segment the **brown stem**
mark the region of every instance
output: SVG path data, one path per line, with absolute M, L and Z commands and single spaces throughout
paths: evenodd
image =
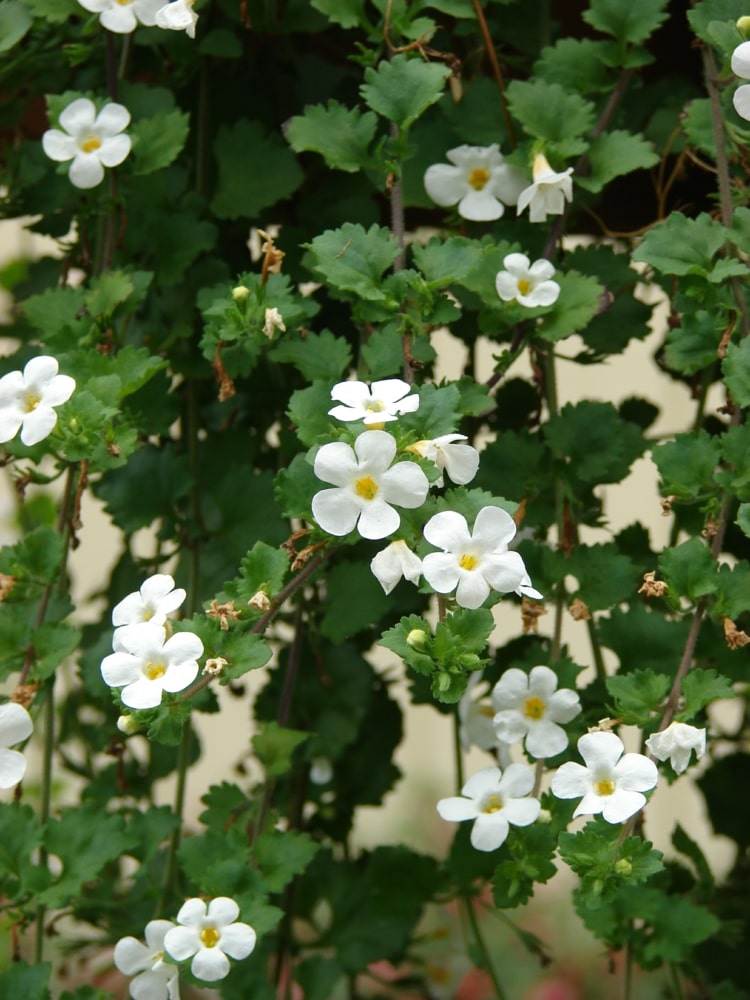
M 480 0 L 471 0 L 483 39 L 485 48 L 499 91 L 502 116 L 511 148 L 516 146 L 516 138 L 512 120 L 508 109 L 504 77 L 498 60 L 496 51 Z

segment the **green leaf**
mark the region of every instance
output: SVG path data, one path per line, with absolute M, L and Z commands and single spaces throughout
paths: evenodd
M 662 553 L 659 558 L 659 567 L 672 595 L 682 596 L 693 602 L 706 595 L 715 593 L 718 588 L 717 565 L 709 549 L 700 538 L 693 538 Z
M 52 968 L 51 964 L 47 962 L 31 966 L 22 961 L 12 963 L 8 969 L 0 974 L 0 1000 L 49 1000 L 48 986 Z
M 391 602 L 370 569 L 369 560 L 365 562 L 341 561 L 329 570 L 326 577 L 327 593 L 327 607 L 320 627 L 323 635 L 335 643 L 341 642 L 366 628 L 375 627 L 389 609 Z
M 288 334 L 281 338 L 268 354 L 272 361 L 293 364 L 308 381 L 320 380 L 333 383 L 339 380 L 343 372 L 351 365 L 351 349 L 344 337 L 337 337 L 329 330 L 324 330 L 320 334 L 308 333 L 298 336 Z
M 694 5 L 688 10 L 687 15 L 690 25 L 695 33 L 704 41 L 710 44 L 715 43 L 710 28 L 713 22 L 732 22 L 732 27 L 739 18 L 747 13 L 747 5 L 745 0 L 703 0 Z
M 652 456 L 661 476 L 661 493 L 671 495 L 682 501 L 696 501 L 714 490 L 714 472 L 719 462 L 720 454 L 718 442 L 704 431 L 680 434 L 672 441 L 661 444 L 653 450 Z
M 575 548 L 566 562 L 566 571 L 578 578 L 579 586 L 576 596 L 585 602 L 591 612 L 606 609 L 625 600 L 631 599 L 636 592 L 639 578 L 639 571 L 631 559 L 619 552 L 614 544 L 588 546 L 580 545 Z
M 616 714 L 625 724 L 643 726 L 649 722 L 653 713 L 659 712 L 671 685 L 670 678 L 664 674 L 657 674 L 650 670 L 641 670 L 624 674 L 619 673 L 606 679 L 607 691 L 614 700 Z
M 582 153 L 588 144 L 581 137 L 590 130 L 594 122 L 595 110 L 594 105 L 576 93 L 568 92 L 559 84 L 540 79 L 530 81 L 513 80 L 507 88 L 507 93 L 510 109 L 528 134 L 549 144 L 557 157 L 565 158 Z
M 566 462 L 577 479 L 585 483 L 595 484 L 607 482 L 618 482 L 626 476 L 634 460 L 643 452 L 645 445 L 640 428 L 622 419 L 611 404 L 591 401 L 584 401 L 577 404 L 566 404 L 557 416 L 550 420 L 544 427 L 545 437 L 554 454 L 562 461 Z
M 382 61 L 377 68 L 368 67 L 365 71 L 365 82 L 360 88 L 360 94 L 370 108 L 396 124 L 400 129 L 407 129 L 433 104 L 442 96 L 445 82 L 450 73 L 448 67 L 436 62 L 425 62 L 420 58 L 399 54 L 388 60 Z
M 369 301 L 381 301 L 386 299 L 381 287 L 383 273 L 394 263 L 398 253 L 398 247 L 390 232 L 385 228 L 375 225 L 366 230 L 359 224 L 345 223 L 341 228 L 324 232 L 309 244 L 315 270 L 337 289 L 354 294 Z
M 33 643 L 35 655 L 31 676 L 34 681 L 42 681 L 53 675 L 57 669 L 67 657 L 73 654 L 78 646 L 81 636 L 80 630 L 71 625 L 62 622 L 56 623 L 48 622 L 35 629 L 33 636 Z
M 25 5 L 30 8 L 34 16 L 42 19 L 52 24 L 61 24 L 66 21 L 80 9 L 75 0 L 25 0 Z
M 583 893 L 597 901 L 620 890 L 623 885 L 637 885 L 648 881 L 651 877 L 664 869 L 663 855 L 648 841 L 636 836 L 621 839 L 620 828 L 598 820 L 587 824 L 585 828 L 577 833 L 562 833 L 559 839 L 560 856 L 581 879 Z
M 713 267 L 713 258 L 726 241 L 729 234 L 723 226 L 704 213 L 692 220 L 679 212 L 673 212 L 666 220 L 651 227 L 633 254 L 633 260 L 646 262 L 662 273 L 681 276 L 692 275 L 707 277 Z
M 291 830 L 281 831 L 273 829 L 264 833 L 253 842 L 253 856 L 261 871 L 265 882 L 270 891 L 276 893 L 281 892 L 292 879 L 303 872 L 317 852 L 320 846 L 307 834 Z
M 295 152 L 312 151 L 321 154 L 329 167 L 349 172 L 355 172 L 370 165 L 369 147 L 375 134 L 378 118 L 371 112 L 362 112 L 355 108 L 349 109 L 332 99 L 325 105 L 307 106 L 302 115 L 293 117 L 286 128 L 286 137 Z
M 253 736 L 252 743 L 254 751 L 265 770 L 268 777 L 278 777 L 289 771 L 292 765 L 292 758 L 295 750 L 310 737 L 309 733 L 299 731 L 283 727 L 275 722 L 266 722 L 260 732 Z
M 428 282 L 437 287 L 443 287 L 460 281 L 480 264 L 483 249 L 475 241 L 456 236 L 443 240 L 435 238 L 422 245 L 416 243 L 412 245 L 412 253 L 416 264 L 425 276 Z
M 585 328 L 599 311 L 604 289 L 600 283 L 593 277 L 572 270 L 555 276 L 561 290 L 557 302 L 546 312 L 541 321 L 538 332 L 544 340 L 555 342 Z
M 708 311 L 699 309 L 683 312 L 680 326 L 668 330 L 665 358 L 670 368 L 687 375 L 692 375 L 717 361 L 717 351 L 724 323 L 723 317 Z
M 121 271 L 110 271 L 93 280 L 84 298 L 84 304 L 89 313 L 95 317 L 110 317 L 118 305 L 126 301 L 135 288 L 129 275 Z
M 180 453 L 172 444 L 168 443 L 161 448 L 151 445 L 146 445 L 133 454 L 124 467 L 106 473 L 95 487 L 95 494 L 104 501 L 107 511 L 119 527 L 128 534 L 150 525 L 159 518 L 175 518 L 178 513 L 178 505 L 188 495 L 192 482 L 187 455 Z
M 239 577 L 226 588 L 228 595 L 241 603 L 245 603 L 260 590 L 270 597 L 275 596 L 282 588 L 289 566 L 289 556 L 285 550 L 270 546 L 259 540 L 242 559 L 239 570 Z
M 589 39 L 561 38 L 554 45 L 544 48 L 534 67 L 534 76 L 544 78 L 547 82 L 557 83 L 567 90 L 588 93 L 604 92 L 611 87 L 611 73 L 603 60 L 606 43 Z
M 734 523 L 738 525 L 746 536 L 750 538 L 750 503 L 743 503 L 739 505 L 736 519 Z
M 28 322 L 47 340 L 57 333 L 65 333 L 74 342 L 87 324 L 81 317 L 84 295 L 83 289 L 66 287 L 49 289 L 41 293 L 27 298 L 22 304 L 22 311 Z
M 711 893 L 714 888 L 714 879 L 708 862 L 701 848 L 689 835 L 679 822 L 675 826 L 672 836 L 672 844 L 676 850 L 687 857 L 693 862 L 700 884 L 707 893 Z
M 56 576 L 63 556 L 63 540 L 61 535 L 51 527 L 39 527 L 30 532 L 13 546 L 7 546 L 0 550 L 0 572 L 16 577 L 16 584 L 27 581 L 42 585 L 52 582 Z
M 750 340 L 744 338 L 739 344 L 729 343 L 726 356 L 722 364 L 724 379 L 733 399 L 739 406 L 744 407 L 750 405 Z
M 220 676 L 221 683 L 225 684 L 238 679 L 247 673 L 266 665 L 270 659 L 272 654 L 270 647 L 260 636 L 250 633 L 241 633 L 236 630 L 230 630 L 222 636 L 223 640 L 216 649 L 210 651 L 228 660 Z
M 260 122 L 239 119 L 232 126 L 222 125 L 213 146 L 218 170 L 216 190 L 211 205 L 212 210 L 220 219 L 255 218 L 259 213 L 291 195 L 302 184 L 303 174 L 294 156 L 279 135 L 267 132 Z
M 528 828 L 514 830 L 504 846 L 504 851 L 510 855 L 510 859 L 501 861 L 495 871 L 493 879 L 493 898 L 496 906 L 502 909 L 513 908 L 528 902 L 534 891 L 535 884 L 548 882 L 556 873 L 557 869 L 552 859 L 555 851 L 555 835 L 551 829 L 537 824 Z
M 17 898 L 23 891 L 24 883 L 34 871 L 33 855 L 41 841 L 41 829 L 39 821 L 31 807 L 27 805 L 0 803 L 0 826 L 4 834 L 0 840 L 0 887 L 4 897 L 11 899 Z
M 1 0 L 0 5 L 0 52 L 8 51 L 25 36 L 32 24 L 32 19 L 26 6 L 16 0 Z
M 130 132 L 133 142 L 133 150 L 134 174 L 139 175 L 146 175 L 169 166 L 177 157 L 183 149 L 189 130 L 189 114 L 176 109 L 134 122 Z
M 331 21 L 345 28 L 354 28 L 364 22 L 364 0 L 310 0 L 311 6 L 325 15 Z
M 641 169 L 649 168 L 660 160 L 652 145 L 640 135 L 620 130 L 615 130 L 601 135 L 593 140 L 588 151 L 590 175 L 577 177 L 578 184 L 590 191 L 598 193 L 616 177 Z
M 214 28 L 207 32 L 201 39 L 198 45 L 198 51 L 203 55 L 227 59 L 236 59 L 242 56 L 243 48 L 240 39 L 233 32 L 220 28 Z
M 689 721 L 707 705 L 716 700 L 735 698 L 735 693 L 730 681 L 712 669 L 693 668 L 685 677 L 682 684 L 682 691 L 684 702 L 683 706 L 677 717 L 681 721 Z
M 630 0 L 626 4 L 619 0 L 591 0 L 589 8 L 583 14 L 584 19 L 593 27 L 600 31 L 612 35 L 620 42 L 631 44 L 643 43 L 659 26 L 667 18 L 667 0 Z

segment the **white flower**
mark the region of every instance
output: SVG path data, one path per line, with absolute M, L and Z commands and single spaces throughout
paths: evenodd
M 750 80 L 750 42 L 746 41 L 737 46 L 733 52 L 731 59 L 731 67 L 734 74 L 743 79 Z M 745 84 L 739 87 L 733 95 L 733 102 L 737 114 L 745 120 L 750 120 L 750 85 Z
M 377 553 L 370 563 L 371 570 L 383 588 L 384 592 L 389 595 L 403 577 L 418 586 L 421 573 L 421 561 L 402 539 L 394 541 Z
M 124 106 L 116 103 L 107 103 L 97 115 L 95 105 L 88 98 L 78 98 L 67 106 L 59 116 L 59 123 L 63 131 L 51 129 L 43 133 L 42 142 L 44 151 L 51 160 L 62 162 L 73 160 L 69 172 L 69 179 L 74 186 L 83 189 L 93 188 L 101 182 L 104 176 L 104 167 L 115 167 L 124 161 L 131 149 L 131 138 L 123 132 L 130 122 L 130 114 Z
M 185 589 L 174 587 L 174 579 L 168 574 L 155 574 L 145 580 L 138 591 L 130 593 L 115 606 L 112 613 L 112 624 L 117 627 L 129 626 L 148 622 L 162 626 L 166 623 L 168 614 L 178 609 L 184 601 L 186 596 Z
M 624 746 L 619 737 L 611 732 L 604 731 L 585 734 L 578 740 L 578 749 L 587 766 L 568 761 L 558 769 L 552 778 L 551 789 L 554 795 L 565 799 L 582 797 L 574 813 L 574 817 L 601 813 L 605 821 L 612 823 L 622 823 L 642 808 L 647 800 L 642 793 L 655 787 L 658 779 L 657 767 L 646 756 L 636 753 L 623 754 Z
M 646 741 L 646 746 L 651 755 L 662 762 L 669 759 L 674 770 L 678 775 L 686 770 L 690 762 L 691 752 L 695 749 L 696 759 L 700 759 L 704 754 L 706 749 L 706 731 L 681 722 L 672 722 L 667 728 L 651 735 Z
M 125 34 L 133 32 L 140 23 L 147 26 L 152 26 L 156 23 L 155 18 L 156 12 L 163 4 L 163 0 L 78 0 L 81 6 L 90 12 L 99 14 L 99 20 L 101 25 L 112 32 Z
M 8 748 L 27 739 L 31 736 L 33 729 L 31 717 L 25 708 L 13 701 L 0 705 L 0 789 L 8 789 L 18 784 L 22 779 L 26 770 L 26 759 L 22 753 Z
M 330 415 L 341 421 L 363 421 L 368 425 L 380 425 L 397 419 L 399 415 L 416 411 L 419 406 L 419 396 L 415 394 L 409 395 L 412 386 L 399 379 L 387 379 L 374 382 L 370 386 L 360 381 L 348 381 L 339 383 L 331 390 L 331 398 L 343 404 L 335 407 L 328 411 Z
M 542 597 L 531 585 L 521 556 L 516 552 L 508 551 L 508 545 L 516 533 L 516 526 L 509 514 L 500 507 L 489 506 L 480 509 L 471 534 L 464 516 L 452 511 L 441 512 L 433 516 L 424 527 L 424 536 L 430 544 L 442 549 L 443 553 L 430 553 L 423 560 L 423 574 L 432 588 L 439 593 L 448 593 L 457 588 L 456 599 L 460 606 L 473 609 L 481 606 L 493 589 L 501 593 L 515 592 L 537 598 Z
M 458 212 L 464 218 L 475 221 L 493 221 L 504 215 L 505 205 L 515 205 L 524 186 L 524 175 L 516 168 L 506 164 L 497 144 L 487 147 L 477 147 L 462 145 L 447 152 L 446 157 L 454 165 L 438 164 L 428 167 L 424 177 L 424 184 L 429 197 L 439 205 L 446 207 L 458 204 Z
M 333 765 L 329 758 L 325 757 L 317 757 L 312 760 L 309 772 L 309 778 L 312 783 L 316 785 L 323 785 L 327 784 L 332 780 L 334 773 Z
M 534 770 L 526 764 L 513 763 L 503 772 L 497 767 L 487 767 L 474 774 L 461 789 L 461 797 L 453 797 L 440 800 L 437 805 L 438 812 L 443 819 L 454 822 L 474 820 L 471 836 L 471 844 L 477 849 L 483 851 L 494 851 L 503 844 L 509 834 L 509 825 L 528 826 L 537 819 L 541 806 L 537 799 L 528 797 L 534 783 Z
M 188 632 L 178 632 L 165 641 L 165 631 L 161 626 L 149 623 L 120 628 L 116 634 L 115 652 L 104 658 L 101 664 L 101 673 L 104 680 L 110 687 L 124 687 L 121 693 L 122 703 L 133 709 L 154 708 L 161 703 L 163 691 L 174 693 L 185 689 L 195 678 L 199 669 L 197 660 L 203 653 L 203 644 L 196 634 Z
M 161 7 L 156 13 L 155 18 L 156 25 L 163 29 L 185 31 L 190 38 L 194 39 L 198 17 L 193 8 L 194 0 L 174 0 Z
M 485 697 L 476 698 L 476 689 L 482 682 L 482 671 L 475 671 L 470 675 L 466 690 L 459 703 L 458 708 L 461 742 L 464 749 L 468 751 L 473 744 L 484 750 L 494 750 L 497 740 L 493 724 L 493 719 L 495 711 L 489 698 Z
M 533 183 L 522 191 L 518 198 L 517 211 L 519 215 L 529 206 L 529 218 L 532 223 L 545 221 L 548 215 L 558 215 L 564 212 L 565 200 L 572 201 L 572 167 L 561 173 L 554 171 L 543 154 L 537 154 L 533 164 Z
M 208 982 L 214 982 L 225 978 L 230 969 L 229 957 L 238 960 L 248 957 L 255 947 L 256 933 L 248 924 L 236 922 L 239 915 L 239 907 L 235 901 L 227 897 L 216 897 L 207 905 L 204 900 L 197 898 L 188 899 L 181 908 L 176 918 L 179 925 L 168 931 L 165 940 L 166 951 L 179 962 L 192 956 L 191 971 L 196 977 Z
M 550 280 L 555 273 L 553 265 L 546 259 L 537 260 L 532 264 L 526 255 L 519 253 L 513 253 L 506 256 L 503 262 L 505 269 L 496 275 L 496 287 L 499 297 L 506 302 L 515 300 L 522 306 L 530 308 L 551 306 L 559 297 L 560 287 L 557 282 Z
M 475 477 L 479 464 L 479 453 L 473 446 L 459 443 L 467 440 L 467 436 L 456 433 L 451 433 L 433 439 L 421 440 L 410 446 L 407 450 L 412 451 L 436 465 L 441 474 L 434 484 L 441 488 L 444 484 L 443 472 L 447 472 L 448 476 L 452 482 L 458 485 L 465 485 Z
M 346 535 L 356 527 L 362 537 L 374 540 L 386 537 L 396 531 L 400 524 L 400 516 L 391 504 L 411 509 L 420 507 L 425 501 L 429 487 L 428 480 L 420 467 L 411 461 L 392 464 L 398 445 L 391 434 L 378 430 L 362 432 L 355 440 L 354 449 L 341 441 L 323 445 L 317 452 L 314 464 L 315 475 L 324 482 L 335 484 L 336 488 L 319 491 L 312 499 L 312 514 L 323 531 L 338 536 Z
M 176 966 L 165 960 L 164 941 L 166 933 L 175 926 L 173 921 L 158 919 L 149 922 L 145 928 L 145 945 L 132 936 L 119 939 L 114 950 L 114 962 L 119 971 L 126 975 L 134 977 L 129 986 L 129 995 L 136 1000 L 179 1000 L 179 971 Z
M 265 309 L 263 333 L 267 338 L 272 338 L 275 330 L 278 329 L 283 332 L 287 330 L 283 320 L 283 317 L 278 308 L 273 307 Z
M 13 371 L 0 378 L 0 443 L 4 443 L 15 437 L 19 430 L 22 443 L 28 446 L 34 445 L 45 439 L 53 430 L 58 420 L 54 408 L 63 404 L 71 397 L 76 385 L 75 380 L 70 376 L 58 374 L 58 361 L 47 355 L 34 358 L 27 363 L 23 371 Z
M 547 666 L 535 666 L 528 675 L 518 668 L 507 669 L 492 691 L 492 700 L 496 713 L 493 724 L 498 739 L 510 745 L 525 738 L 525 750 L 535 758 L 551 757 L 560 753 L 568 746 L 568 736 L 559 724 L 569 722 L 582 711 L 578 693 L 571 689 L 557 690 L 557 675 Z

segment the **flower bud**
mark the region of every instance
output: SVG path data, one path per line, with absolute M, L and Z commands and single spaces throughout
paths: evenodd
M 263 613 L 267 612 L 271 606 L 271 601 L 267 594 L 263 590 L 259 590 L 248 600 L 248 606 Z
M 237 304 L 243 302 L 250 296 L 250 290 L 246 286 L 238 285 L 232 289 L 232 297 Z
M 119 731 L 125 735 L 132 735 L 136 733 L 140 730 L 140 725 L 134 716 L 130 714 L 123 714 L 118 717 L 116 725 Z
M 633 866 L 631 862 L 626 858 L 621 858 L 615 863 L 614 868 L 615 872 L 618 874 L 626 877 L 632 874 Z
M 481 661 L 479 655 L 472 653 L 459 654 L 458 661 L 463 668 L 474 670 L 479 666 Z
M 419 650 L 424 649 L 426 646 L 428 637 L 426 632 L 422 629 L 415 628 L 409 632 L 406 638 L 406 643 L 414 649 Z
M 451 684 L 451 675 L 446 672 L 439 672 L 437 680 L 437 688 L 442 693 L 446 692 L 449 688 Z
M 550 824 L 552 817 L 550 811 L 546 809 L 542 808 L 539 813 L 537 820 L 537 822 L 544 824 Z
M 737 29 L 746 37 L 750 37 L 750 15 L 743 15 L 736 22 Z

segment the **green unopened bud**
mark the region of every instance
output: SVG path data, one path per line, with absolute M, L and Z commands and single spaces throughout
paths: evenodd
M 750 15 L 744 15 L 739 18 L 736 23 L 737 29 L 746 37 L 750 36 Z
M 546 809 L 540 809 L 539 816 L 538 814 L 537 822 L 544 824 L 550 824 L 552 817 L 550 811 Z
M 468 653 L 459 655 L 458 660 L 459 664 L 464 668 L 469 669 L 475 669 L 480 663 L 480 658 L 477 654 L 471 653 Z
M 424 649 L 427 643 L 428 637 L 426 631 L 422 629 L 415 628 L 410 631 L 407 636 L 406 639 L 407 644 L 411 647 L 418 650 Z
M 614 864 L 614 869 L 617 874 L 623 876 L 628 876 L 632 874 L 633 868 L 632 863 L 626 858 L 621 858 Z
M 119 716 L 116 724 L 119 731 L 126 735 L 132 735 L 136 733 L 140 730 L 140 725 L 134 716 L 129 714 L 124 714 Z
M 443 693 L 447 691 L 451 684 L 451 675 L 446 672 L 439 672 L 437 679 L 437 687 L 439 692 Z
M 232 288 L 232 297 L 234 301 L 240 303 L 245 301 L 250 294 L 250 290 L 246 286 L 240 285 Z
M 80 427 L 79 421 L 73 416 L 69 421 L 69 429 L 73 432 L 77 432 Z
M 603 887 L 603 883 L 601 879 L 595 879 L 592 885 L 592 890 L 593 894 L 598 895 L 602 893 Z

